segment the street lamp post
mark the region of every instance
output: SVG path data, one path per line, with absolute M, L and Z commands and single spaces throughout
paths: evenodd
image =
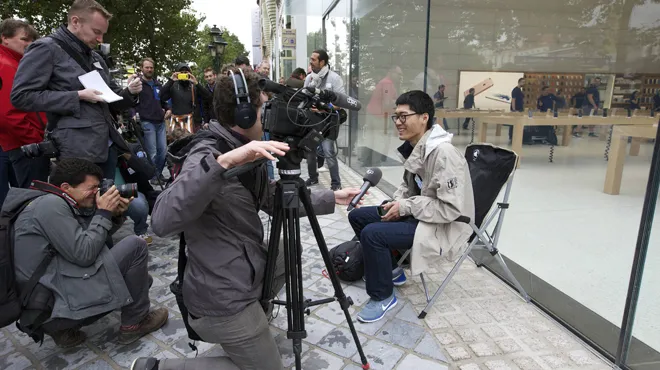
M 213 42 L 208 45 L 208 48 L 213 58 L 214 69 L 216 73 L 219 72 L 221 65 L 221 60 L 224 53 L 226 47 L 228 43 L 222 38 L 222 32 L 215 24 L 210 31 L 210 34 Z

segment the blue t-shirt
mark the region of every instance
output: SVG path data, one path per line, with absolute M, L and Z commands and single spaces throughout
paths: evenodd
M 592 85 L 587 88 L 586 92 L 586 96 L 583 102 L 583 107 L 587 106 L 591 106 L 591 104 L 588 98 L 589 95 L 593 95 L 593 100 L 596 106 L 600 106 L 600 98 L 599 91 L 597 87 L 593 85 Z
M 515 107 L 511 107 L 513 111 L 524 111 L 524 95 L 521 88 L 517 86 L 512 91 L 511 95 L 512 99 L 515 99 Z
M 553 109 L 553 105 L 556 99 L 555 95 L 551 94 L 547 94 L 549 95 L 543 96 L 543 95 L 538 98 L 537 103 L 537 107 L 541 112 L 545 112 Z

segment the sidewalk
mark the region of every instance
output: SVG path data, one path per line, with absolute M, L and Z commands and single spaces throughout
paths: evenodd
M 383 320 L 370 324 L 355 323 L 372 369 L 428 369 L 493 370 L 516 369 L 526 370 L 551 369 L 612 369 L 558 324 L 547 318 L 531 304 L 526 304 L 517 293 L 486 271 L 466 261 L 424 321 L 417 319 L 417 314 L 426 303 L 420 280 L 408 273 L 409 281 L 397 290 L 399 303 Z M 90 336 L 86 343 L 76 348 L 61 350 L 48 337 L 41 347 L 13 327 L 0 329 L 0 370 L 33 369 L 122 369 L 128 367 L 136 357 L 154 356 L 158 358 L 195 357 L 195 352 L 191 351 L 182 319 L 168 285 L 176 278 L 177 238 L 155 238 L 150 248 L 149 269 L 155 280 L 150 292 L 153 306 L 164 306 L 170 309 L 170 320 L 162 329 L 131 345 L 119 346 L 115 340 L 118 329 L 119 316 L 116 311 L 84 330 Z M 337 302 L 316 307 L 306 320 L 307 338 L 303 345 L 303 370 L 360 370 L 359 358 L 345 319 Z M 333 296 L 332 285 L 321 273 L 325 268 L 307 220 L 301 221 L 302 234 L 305 296 L 312 299 Z M 347 220 L 346 207 L 337 207 L 335 214 L 318 217 L 329 248 L 354 237 Z M 292 368 L 293 361 L 291 341 L 286 338 L 286 313 L 282 307 L 272 325 L 272 332 L 277 338 L 285 367 Z M 368 299 L 362 281 L 344 285 L 344 291 L 356 303 L 350 310 L 355 322 L 355 314 Z M 341 163 L 341 179 L 344 187 L 360 187 L 363 178 Z M 435 290 L 452 266 L 438 266 L 437 272 L 428 275 L 431 290 Z M 221 346 L 197 342 L 200 357 L 223 354 Z M 387 196 L 377 189 L 371 189 L 366 204 L 378 205 Z M 132 225 L 124 226 L 117 234 L 118 239 L 131 233 Z M 329 173 L 320 174 L 321 186 L 329 188 Z M 261 220 L 269 221 L 265 213 Z

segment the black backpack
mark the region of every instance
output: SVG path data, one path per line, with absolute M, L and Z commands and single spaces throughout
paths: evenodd
M 49 248 L 49 252 L 40 263 L 28 282 L 19 289 L 15 276 L 13 249 L 14 240 L 13 225 L 18 216 L 35 197 L 24 202 L 16 211 L 0 213 L 0 329 L 17 321 L 17 328 L 28 335 L 36 342 L 43 341 L 44 334 L 41 326 L 50 316 L 52 308 L 52 303 L 48 297 L 37 302 L 32 302 L 32 294 L 56 253 L 53 248 Z M 38 294 L 42 299 L 48 294 Z
M 339 278 L 344 281 L 356 281 L 362 279 L 364 272 L 364 264 L 361 246 L 359 241 L 352 240 L 343 243 L 330 250 L 330 257 L 336 273 Z

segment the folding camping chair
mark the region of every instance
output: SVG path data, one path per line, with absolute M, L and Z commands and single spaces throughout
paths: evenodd
M 508 202 L 511 190 L 514 172 L 517 166 L 518 156 L 515 152 L 487 144 L 471 144 L 466 149 L 465 156 L 469 166 L 474 194 L 475 210 L 475 220 L 469 220 L 465 216 L 454 222 L 468 222 L 473 231 L 467 248 L 455 264 L 436 292 L 430 298 L 424 275 L 420 274 L 426 297 L 427 304 L 418 317 L 423 319 L 456 273 L 464 261 L 476 248 L 485 249 L 498 262 L 510 281 L 517 289 L 525 300 L 529 303 L 529 296 L 507 266 L 497 247 L 505 214 L 509 206 Z M 497 207 L 490 211 L 504 186 L 506 186 L 502 202 L 498 202 Z M 398 261 L 399 268 L 412 250 L 407 250 Z M 497 218 L 492 234 L 487 231 L 488 227 Z

